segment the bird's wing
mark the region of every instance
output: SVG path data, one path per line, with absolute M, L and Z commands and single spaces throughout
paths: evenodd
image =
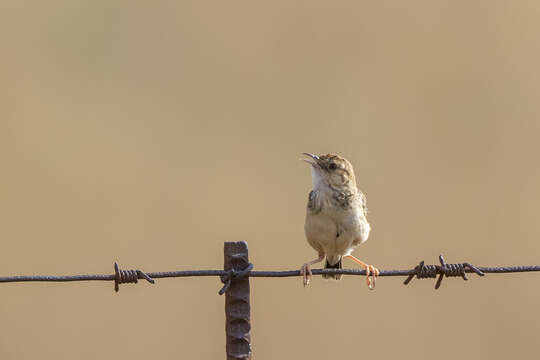
M 368 210 L 367 205 L 367 199 L 363 192 L 359 191 L 359 195 L 361 207 L 364 215 L 365 216 L 367 217 Z
M 312 213 L 315 214 L 321 211 L 321 205 L 322 205 L 318 196 L 318 191 L 313 190 L 309 193 L 308 197 L 307 210 Z

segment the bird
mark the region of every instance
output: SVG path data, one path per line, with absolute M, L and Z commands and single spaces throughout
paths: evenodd
M 342 269 L 342 258 L 348 258 L 361 265 L 366 270 L 366 282 L 369 289 L 373 290 L 375 286 L 375 278 L 381 273 L 378 269 L 358 259 L 351 254 L 355 248 L 368 239 L 371 229 L 370 225 L 367 220 L 367 210 L 366 197 L 357 187 L 354 171 L 350 162 L 341 156 L 334 154 L 328 154 L 319 156 L 311 153 L 303 153 L 308 159 L 300 159 L 311 165 L 312 189 L 309 193 L 308 198 L 304 230 L 307 241 L 311 247 L 317 251 L 319 257 L 303 264 L 300 269 L 304 287 L 310 283 L 312 276 L 311 266 L 325 260 L 325 269 Z M 339 280 L 343 276 L 340 274 L 323 274 L 323 278 Z

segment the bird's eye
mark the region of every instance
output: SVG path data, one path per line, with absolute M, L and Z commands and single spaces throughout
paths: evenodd
M 335 170 L 337 169 L 337 165 L 334 163 L 330 163 L 329 168 L 331 170 Z

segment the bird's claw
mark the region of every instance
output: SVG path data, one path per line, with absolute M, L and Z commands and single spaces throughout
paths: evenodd
M 376 276 L 380 275 L 380 271 L 372 265 L 367 265 L 366 268 L 366 281 L 367 285 L 370 290 L 374 290 L 375 288 L 376 280 Z
M 312 276 L 312 272 L 309 264 L 303 264 L 301 268 L 300 269 L 300 274 L 302 275 L 303 279 L 303 283 L 304 289 L 310 283 Z

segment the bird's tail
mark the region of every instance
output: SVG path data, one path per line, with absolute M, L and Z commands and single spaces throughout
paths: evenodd
M 342 257 L 340 256 L 338 261 L 332 265 L 330 263 L 328 257 L 326 260 L 325 267 L 323 268 L 328 269 L 342 269 Z M 323 274 L 322 277 L 326 279 L 331 279 L 340 280 L 342 276 L 342 274 Z M 333 260 L 335 259 L 330 259 Z

